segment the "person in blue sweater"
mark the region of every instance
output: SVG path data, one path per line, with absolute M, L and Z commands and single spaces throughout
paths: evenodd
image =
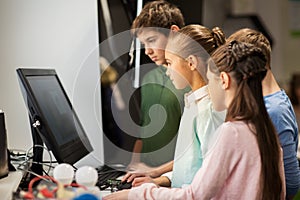
M 285 92 L 278 84 L 272 72 L 270 63 L 271 59 L 271 46 L 267 38 L 261 33 L 257 31 L 248 28 L 244 28 L 232 34 L 227 40 L 230 41 L 235 40 L 250 43 L 262 49 L 266 57 L 267 61 L 267 66 L 268 70 L 267 74 L 262 83 L 263 93 L 265 104 L 269 115 L 276 129 L 283 151 L 283 157 L 285 174 L 286 190 L 286 199 L 291 199 L 295 196 L 298 191 L 300 187 L 300 171 L 297 158 L 298 136 L 298 129 L 295 114 L 291 102 L 289 98 Z

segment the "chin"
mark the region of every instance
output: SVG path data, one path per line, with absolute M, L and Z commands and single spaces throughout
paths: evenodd
M 159 61 L 155 61 L 156 66 L 157 65 L 161 65 L 165 64 L 165 61 L 157 60 Z

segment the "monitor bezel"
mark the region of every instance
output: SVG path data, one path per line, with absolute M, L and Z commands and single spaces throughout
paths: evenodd
M 27 108 L 29 113 L 30 122 L 34 122 L 39 121 L 41 125 L 37 127 L 32 127 L 38 131 L 32 131 L 32 134 L 37 134 L 33 132 L 38 132 L 44 143 L 49 150 L 51 150 L 54 156 L 58 163 L 68 163 L 73 165 L 75 163 L 85 156 L 89 154 L 93 149 L 78 117 L 66 92 L 55 70 L 56 69 L 34 68 L 18 68 L 17 73 L 21 84 L 26 93 L 26 97 L 24 96 Z M 76 139 L 61 145 L 59 145 L 45 117 L 45 114 L 40 107 L 40 104 L 35 97 L 34 93 L 30 84 L 27 78 L 33 76 L 53 76 L 55 77 L 64 96 L 72 112 L 73 118 L 77 121 L 77 125 L 75 130 L 81 129 L 82 135 L 79 135 L 78 131 L 76 132 L 77 136 Z M 33 126 L 33 124 L 29 125 Z

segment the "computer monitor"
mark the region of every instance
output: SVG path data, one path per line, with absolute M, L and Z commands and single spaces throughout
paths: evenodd
M 39 137 L 49 150 L 51 150 L 58 163 L 68 163 L 72 165 L 91 152 L 93 149 L 85 132 L 60 81 L 55 69 L 46 69 L 20 68 L 16 70 L 25 102 L 28 109 L 31 124 L 34 143 L 38 142 L 34 138 Z

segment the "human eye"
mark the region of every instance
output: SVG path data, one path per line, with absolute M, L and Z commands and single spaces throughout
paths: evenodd
M 152 37 L 153 38 L 149 38 L 148 41 L 149 44 L 152 44 L 156 42 L 156 38 Z
M 170 67 L 171 66 L 171 62 L 167 61 L 166 62 L 167 67 Z
M 154 39 L 152 39 L 148 41 L 150 42 L 148 43 L 153 43 L 157 40 Z

